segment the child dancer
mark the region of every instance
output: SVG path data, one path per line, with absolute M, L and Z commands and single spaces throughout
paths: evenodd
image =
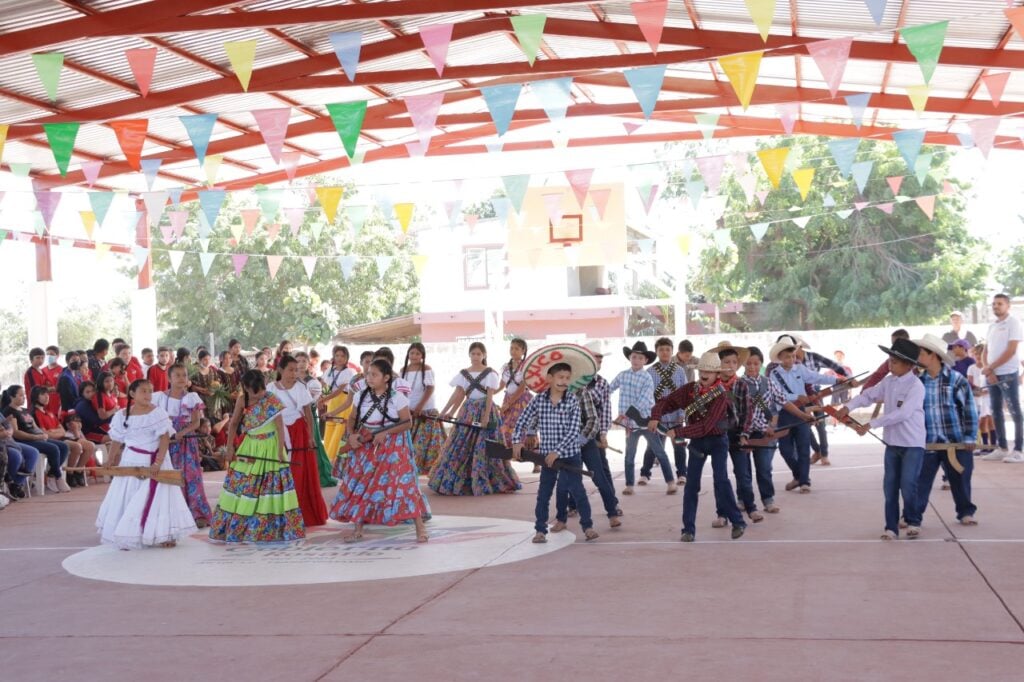
M 199 529 L 209 526 L 211 511 L 204 489 L 203 471 L 199 454 L 196 433 L 205 408 L 200 395 L 188 391 L 188 371 L 184 364 L 173 364 L 167 371 L 170 388 L 154 395 L 154 402 L 170 416 L 175 432 L 172 436 L 168 452 L 174 468 L 182 471 L 185 485 L 182 489 L 187 504 Z
M 889 375 L 876 385 L 863 391 L 838 411 L 837 416 L 842 420 L 854 409 L 871 405 L 884 399 L 884 414 L 867 423 L 852 426 L 862 436 L 872 428 L 884 427 L 883 438 L 887 444 L 884 456 L 885 527 L 881 539 L 887 541 L 896 540 L 899 534 L 900 494 L 903 500 L 904 517 L 908 524 L 907 534 L 911 539 L 919 536 L 921 519 L 917 512 L 917 483 L 920 475 L 926 437 L 924 409 L 925 387 L 913 372 L 914 367 L 919 365 L 920 347 L 910 340 L 897 339 L 891 348 L 878 347 L 889 356 Z
M 409 396 L 410 410 L 414 423 L 412 430 L 412 446 L 418 473 L 428 473 L 437 460 L 444 445 L 446 435 L 442 423 L 434 419 L 424 419 L 423 416 L 434 417 L 438 415 L 434 399 L 435 382 L 433 370 L 425 363 L 426 351 L 423 343 L 415 342 L 409 346 L 401 373 L 401 377 L 410 384 L 411 392 Z
M 525 382 L 524 371 L 525 358 L 528 350 L 526 341 L 520 338 L 514 338 L 510 344 L 510 359 L 503 367 L 498 391 L 505 390 L 500 412 L 502 425 L 500 431 L 503 440 L 508 448 L 512 443 L 512 434 L 518 419 L 532 399 L 533 395 L 526 386 Z M 533 473 L 539 473 L 540 468 L 537 464 Z
M 744 397 L 739 405 L 740 446 L 746 448 L 750 439 L 775 438 L 774 434 L 777 424 L 777 405 L 784 403 L 785 399 L 774 383 L 759 373 L 765 359 L 759 348 L 752 346 L 748 348 L 750 354 L 745 364 L 746 371 L 741 380 L 743 388 L 736 392 Z M 765 512 L 774 514 L 780 511 L 774 500 L 775 489 L 772 478 L 772 461 L 775 449 L 775 442 L 768 446 L 756 446 L 752 448 L 752 457 L 756 475 L 757 485 Z M 746 474 L 750 476 L 749 466 Z M 748 481 L 747 485 L 752 487 L 752 483 Z
M 337 344 L 332 350 L 331 368 L 323 375 L 324 392 L 321 398 L 321 412 L 325 417 L 326 423 L 324 435 L 324 445 L 328 458 L 333 462 L 338 455 L 340 447 L 344 439 L 344 430 L 348 415 L 339 410 L 346 397 L 346 390 L 355 373 L 348 367 L 350 356 L 348 348 Z
M 314 377 L 311 372 L 310 355 L 301 351 L 294 355 L 298 364 L 299 382 L 306 386 L 311 400 L 310 409 L 312 413 L 312 441 L 316 451 L 317 466 L 320 488 L 332 488 L 339 484 L 337 480 L 330 475 L 331 463 L 327 456 L 320 430 L 320 420 L 318 414 L 318 408 L 323 391 L 323 386 L 318 378 Z
M 996 435 L 994 423 L 991 412 L 991 404 L 987 387 L 988 383 L 983 373 L 984 368 L 983 361 L 985 348 L 985 344 L 978 344 L 971 349 L 971 354 L 976 362 L 968 368 L 968 378 L 971 383 L 977 411 L 979 418 L 979 429 L 981 442 L 987 447 L 977 453 L 991 453 L 996 446 Z
M 673 345 L 670 339 L 663 337 L 654 342 L 657 361 L 648 368 L 654 382 L 654 400 L 658 400 L 685 385 L 687 381 L 685 369 L 673 359 Z M 686 444 L 672 432 L 676 426 L 682 426 L 682 414 L 664 414 L 662 424 L 670 430 L 669 438 L 673 449 L 677 485 L 685 485 L 686 461 Z M 653 451 L 649 447 L 645 450 L 638 485 L 646 485 L 650 482 L 655 458 Z
M 549 388 L 532 398 L 513 429 L 513 451 L 515 459 L 520 459 L 524 434 L 528 432 L 537 434 L 542 452 L 546 453 L 538 488 L 535 511 L 535 530 L 534 543 L 547 543 L 549 503 L 556 486 L 562 494 L 569 493 L 576 502 L 581 524 L 587 541 L 600 537 L 593 527 L 589 499 L 583 486 L 581 474 L 554 468 L 555 463 L 560 461 L 575 467 L 582 467 L 580 449 L 581 409 L 576 396 L 567 392 L 572 379 L 572 367 L 566 363 L 555 363 L 548 368 Z M 565 520 L 556 520 L 550 531 L 559 532 L 566 528 Z
M 360 392 L 347 426 L 352 454 L 330 514 L 331 518 L 344 522 L 354 522 L 354 534 L 347 540 L 356 541 L 362 538 L 364 524 L 392 526 L 410 519 L 415 523 L 417 542 L 427 542 L 428 536 L 423 519 L 426 509 L 419 488 L 406 432 L 412 427 L 408 399 L 393 389 L 394 371 L 386 360 L 378 358 L 371 363 L 366 375 L 367 387 Z M 374 429 L 371 436 L 367 429 Z
M 659 462 L 667 485 L 666 494 L 675 494 L 677 490 L 676 482 L 663 446 L 661 433 L 647 430 L 624 415 L 630 407 L 635 407 L 642 414 L 648 414 L 655 403 L 654 398 L 654 382 L 650 374 L 643 368 L 655 360 L 656 354 L 648 350 L 644 342 L 638 341 L 632 348 L 623 346 L 623 353 L 630 362 L 630 368 L 622 372 L 610 383 L 609 392 L 620 390 L 619 401 L 620 421 L 626 426 L 627 432 L 625 460 L 625 485 L 623 495 L 632 495 L 635 473 L 635 458 L 638 441 L 643 437 Z
M 746 512 L 751 521 L 755 523 L 762 521 L 764 517 L 757 509 L 753 488 L 750 452 L 741 446 L 741 423 L 738 418 L 736 423 L 728 430 L 729 456 L 733 466 L 733 474 L 736 482 L 735 491 L 741 513 Z M 721 342 L 716 348 L 720 359 L 721 371 L 719 375 L 719 383 L 729 392 L 737 417 L 741 411 L 740 405 L 746 401 L 746 384 L 738 379 L 737 370 L 746 363 L 750 354 L 747 348 L 733 346 L 727 342 Z M 717 517 L 712 527 L 725 527 L 729 522 L 719 507 Z
M 237 400 L 229 427 L 232 435 L 240 425 L 244 437 L 236 451 L 233 437 L 227 444 L 228 470 L 210 528 L 210 539 L 231 543 L 253 542 L 258 543 L 287 542 L 305 537 L 305 531 L 291 473 L 287 461 L 285 441 L 287 431 L 283 421 L 284 405 L 279 398 L 267 391 L 261 372 L 255 369 L 244 372 L 241 381 L 243 392 Z
M 159 483 L 152 479 L 141 479 L 130 476 L 115 476 L 112 480 L 99 510 L 96 523 L 102 542 L 114 545 L 123 550 L 136 549 L 148 546 L 174 547 L 178 539 L 195 531 L 196 525 L 181 492 L 174 486 Z M 169 440 L 174 431 L 169 415 L 160 407 L 154 404 L 152 385 L 146 380 L 137 380 L 129 386 L 129 401 L 126 408 L 117 412 L 111 422 L 109 434 L 111 441 L 108 457 L 111 466 L 147 466 L 153 473 L 173 469 L 168 455 Z
M 442 412 L 442 417 L 449 418 L 458 409 L 457 423 L 445 444 L 441 454 L 430 473 L 429 487 L 440 495 L 484 495 L 496 493 L 510 493 L 520 489 L 521 485 L 509 461 L 487 458 L 485 440 L 497 439 L 499 420 L 494 419 L 492 397 L 499 384 L 497 373 L 486 365 L 486 349 L 483 343 L 473 342 L 469 348 L 471 367 L 462 370 L 450 382 L 455 391 Z
M 267 391 L 277 397 L 286 406 L 282 417 L 287 430 L 285 437 L 286 448 L 291 452 L 291 472 L 294 480 L 295 490 L 302 512 L 305 527 L 324 525 L 328 519 L 326 505 L 320 489 L 316 452 L 311 439 L 312 427 L 311 397 L 306 386 L 299 381 L 299 364 L 292 355 L 283 355 L 279 361 L 277 369 L 281 379 L 267 386 Z
M 727 422 L 732 400 L 717 380 L 722 367 L 717 351 L 713 350 L 702 354 L 697 367 L 699 383 L 690 383 L 659 401 L 653 406 L 648 431 L 655 432 L 662 414 L 683 409 L 688 425 L 678 430 L 682 436 L 690 439 L 687 478 L 684 490 L 681 542 L 695 541 L 695 526 L 702 473 L 707 456 L 711 456 L 716 507 L 732 525 L 731 537 L 735 540 L 743 536 L 746 526 L 735 499 L 733 488 L 728 476 L 728 449 Z

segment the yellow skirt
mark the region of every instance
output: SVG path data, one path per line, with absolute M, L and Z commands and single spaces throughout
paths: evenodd
M 341 413 L 333 416 L 326 423 L 324 435 L 324 446 L 328 459 L 333 462 L 336 458 L 340 448 L 344 441 L 347 419 L 352 409 L 351 405 Z M 339 408 L 349 396 L 343 393 L 328 401 L 327 414 Z

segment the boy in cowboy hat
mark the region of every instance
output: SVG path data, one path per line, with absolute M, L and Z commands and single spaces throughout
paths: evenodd
M 741 512 L 746 512 L 751 520 L 756 523 L 762 521 L 764 517 L 757 509 L 752 483 L 750 451 L 743 449 L 740 442 L 742 423 L 739 419 L 728 432 L 729 454 L 733 467 L 733 473 L 736 483 L 736 496 Z M 713 350 L 717 352 L 721 363 L 720 383 L 728 392 L 738 416 L 741 411 L 741 405 L 746 402 L 746 384 L 738 379 L 737 372 L 740 367 L 745 365 L 750 353 L 748 348 L 735 346 L 727 341 L 722 341 Z M 727 525 L 728 521 L 720 507 L 712 527 L 719 528 Z
M 886 444 L 884 459 L 885 529 L 881 537 L 885 541 L 897 539 L 899 532 L 899 502 L 902 495 L 905 519 L 908 525 L 908 537 L 913 538 L 919 535 L 921 517 L 917 510 L 917 488 L 926 440 L 924 407 L 925 387 L 912 370 L 919 365 L 920 347 L 912 341 L 898 338 L 891 348 L 878 347 L 889 356 L 890 373 L 877 385 L 864 391 L 837 412 L 839 419 L 846 417 L 852 409 L 871 405 L 884 399 L 884 415 L 853 427 L 862 436 L 872 428 L 884 427 L 883 437 Z
M 688 382 L 684 368 L 673 360 L 673 345 L 670 339 L 663 337 L 656 341 L 655 348 L 658 360 L 647 369 L 655 383 L 654 397 L 656 401 L 677 390 Z M 676 427 L 682 425 L 682 412 L 677 412 L 662 416 L 661 424 L 669 429 L 668 435 L 673 448 L 677 485 L 685 485 L 686 459 L 686 442 L 676 438 L 673 432 Z M 647 485 L 651 478 L 655 458 L 652 450 L 648 447 L 645 452 L 638 481 L 638 485 Z
M 711 457 L 716 505 L 732 525 L 731 537 L 736 540 L 744 534 L 746 526 L 737 504 L 728 474 L 728 443 L 727 432 L 731 401 L 727 391 L 718 382 L 721 364 L 717 351 L 713 350 L 702 355 L 698 365 L 699 382 L 688 384 L 657 402 L 652 411 L 648 430 L 656 430 L 661 415 L 680 409 L 686 414 L 687 425 L 679 430 L 680 435 L 691 440 L 686 483 L 684 488 L 682 542 L 693 542 L 695 538 L 695 525 L 702 472 L 707 455 Z
M 562 460 L 575 467 L 582 467 L 580 451 L 581 408 L 578 399 L 568 391 L 572 378 L 573 369 L 568 363 L 555 363 L 547 369 L 549 388 L 534 396 L 517 421 L 513 433 L 513 457 L 519 461 L 522 450 L 524 434 L 528 432 L 537 434 L 542 452 L 546 452 L 545 463 L 540 475 L 535 512 L 536 517 L 534 543 L 545 543 L 548 530 L 549 504 L 556 487 L 571 494 L 577 503 L 582 527 L 587 541 L 598 538 L 598 534 L 592 527 L 591 511 L 581 474 L 553 467 L 556 461 Z M 556 533 L 565 529 L 566 519 L 557 519 L 551 530 Z
M 621 372 L 610 384 L 610 393 L 620 389 L 619 400 L 619 420 L 627 429 L 625 460 L 625 471 L 626 485 L 623 490 L 623 495 L 633 495 L 635 457 L 638 440 L 643 437 L 659 462 L 667 485 L 666 494 L 675 494 L 677 490 L 671 467 L 662 443 L 662 437 L 658 432 L 649 430 L 629 419 L 625 414 L 630 407 L 634 407 L 642 414 L 649 414 L 655 403 L 654 396 L 654 382 L 650 374 L 643 368 L 655 360 L 656 354 L 648 349 L 642 341 L 637 341 L 632 348 L 623 346 L 623 353 L 630 361 L 630 368 Z
M 974 444 L 979 420 L 971 386 L 962 374 L 950 368 L 953 359 L 944 351 L 945 341 L 928 333 L 924 338 L 914 341 L 920 348 L 919 362 L 925 369 L 920 378 L 924 388 L 924 411 L 927 443 L 955 443 Z M 971 502 L 971 479 L 973 468 L 973 455 L 970 449 L 957 449 L 956 458 L 964 471 L 959 474 L 949 461 L 946 452 L 930 450 L 924 452 L 917 487 L 915 518 L 921 519 L 926 508 L 937 471 L 941 465 L 953 497 L 958 520 L 964 525 L 977 525 L 974 516 L 978 508 Z
M 780 413 L 784 410 L 801 421 L 789 427 L 788 433 L 779 438 L 779 452 L 793 473 L 793 480 L 786 485 L 786 490 L 800 489 L 800 493 L 810 493 L 810 462 L 811 432 L 809 423 L 815 420 L 815 416 L 803 408 L 810 403 L 805 389 L 809 385 L 824 384 L 831 385 L 836 383 L 836 377 L 815 373 L 802 364 L 796 362 L 795 353 L 797 346 L 790 337 L 785 336 L 769 351 L 769 358 L 773 364 L 768 376 L 785 398 L 785 402 L 778 406 Z M 783 423 L 780 417 L 779 425 Z

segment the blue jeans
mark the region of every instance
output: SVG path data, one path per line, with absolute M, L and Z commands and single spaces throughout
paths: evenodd
M 945 452 L 935 451 L 925 451 L 917 484 L 916 518 L 921 519 L 928 503 L 935 477 L 940 466 L 945 474 L 953 497 L 958 521 L 965 516 L 973 516 L 978 509 L 971 501 L 971 479 L 973 471 L 973 454 L 966 450 L 956 450 L 956 458 L 964 470 L 962 474 L 957 472 L 949 463 Z
M 615 494 L 614 484 L 610 476 L 606 471 L 607 462 L 602 449 L 598 447 L 597 441 L 591 439 L 581 447 L 581 456 L 583 464 L 587 470 L 593 473 L 593 483 L 597 488 L 602 500 L 606 515 L 610 518 L 617 516 L 618 501 Z M 566 489 L 556 491 L 556 518 L 564 522 L 568 517 L 568 510 L 570 506 L 576 508 L 575 497 Z
M 997 383 L 988 385 L 992 414 L 997 436 L 998 446 L 1003 449 L 1007 449 L 1008 445 L 1003 407 L 1004 394 L 1007 397 L 1009 408 L 1015 426 L 1014 443 L 1014 450 L 1021 451 L 1024 447 L 1024 420 L 1021 409 L 1018 379 L 1016 373 L 996 375 Z
M 792 426 L 786 435 L 780 437 L 778 441 L 779 451 L 792 473 L 793 477 L 801 485 L 810 485 L 810 426 L 805 423 Z
M 706 458 L 710 455 L 712 467 L 716 505 L 721 511 L 723 517 L 728 519 L 734 526 L 745 527 L 742 515 L 737 505 L 732 486 L 728 476 L 728 441 L 726 435 L 699 437 L 690 441 L 686 484 L 684 488 L 682 521 L 684 533 L 695 534 L 695 525 L 702 472 Z
M 585 530 L 593 526 L 590 504 L 582 480 L 582 475 L 562 469 L 558 470 L 544 466 L 541 471 L 535 509 L 535 528 L 537 532 L 546 534 L 550 500 L 557 487 L 559 496 L 567 493 L 572 495 L 579 511 L 581 527 Z M 573 466 L 582 467 L 582 458 L 577 456 L 564 461 Z
M 35 449 L 41 454 L 47 458 L 48 464 L 48 469 L 47 476 L 55 478 L 62 478 L 62 473 L 61 466 L 67 461 L 70 451 L 68 445 L 62 441 L 54 440 L 42 440 L 29 443 L 19 441 L 19 445 L 23 446 L 29 445 Z
M 887 446 L 884 455 L 884 477 L 883 488 L 885 500 L 885 529 L 899 534 L 900 498 L 902 494 L 905 521 L 912 526 L 921 526 L 921 515 L 918 511 L 917 493 L 919 477 L 921 473 L 924 449 L 919 447 Z
M 775 490 L 772 478 L 773 462 L 775 447 L 759 447 L 753 449 L 752 456 L 755 471 L 758 490 L 763 506 L 768 507 L 774 500 Z
M 751 469 L 751 458 L 750 451 L 740 449 L 739 440 L 729 437 L 729 455 L 733 468 L 733 476 L 736 482 L 735 492 L 739 507 L 741 512 L 745 511 L 749 513 L 757 510 L 753 489 Z M 724 517 L 723 510 L 716 497 L 716 512 L 718 516 Z
M 23 486 L 27 483 L 28 474 L 19 473 L 19 471 L 28 472 L 34 472 L 40 452 L 35 448 L 25 443 L 20 443 L 8 440 L 7 444 L 8 458 L 8 474 L 14 483 Z
M 673 449 L 676 477 L 684 477 L 686 474 L 686 453 L 687 447 L 685 441 L 677 442 L 674 438 L 671 440 Z M 640 472 L 640 476 L 650 478 L 652 473 L 655 456 L 653 450 L 648 447 L 645 451 L 643 461 Z
M 661 467 L 666 482 L 671 483 L 675 480 L 672 474 L 672 470 L 662 443 L 663 437 L 660 433 L 650 431 L 645 428 L 639 428 L 629 431 L 626 440 L 625 463 L 625 474 L 626 486 L 633 487 L 635 480 L 635 460 L 638 441 L 641 437 L 645 439 L 649 448 L 653 451 Z
M 825 420 L 820 420 L 814 423 L 813 430 L 809 430 L 809 436 L 812 449 L 823 457 L 829 457 L 829 447 L 827 435 L 827 426 Z

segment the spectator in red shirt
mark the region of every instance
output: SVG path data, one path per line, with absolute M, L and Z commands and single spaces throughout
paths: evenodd
M 111 372 L 101 372 L 96 383 L 97 389 L 91 401 L 94 408 L 100 420 L 104 422 L 103 430 L 108 431 L 110 420 L 119 410 L 116 382 Z
M 128 388 L 132 382 L 128 379 L 126 364 L 121 357 L 115 357 L 109 364 L 109 371 L 113 377 L 117 393 L 117 400 L 119 409 L 127 408 L 128 394 Z
M 32 348 L 29 352 L 30 367 L 25 371 L 23 384 L 26 392 L 30 395 L 32 388 L 38 386 L 49 386 L 47 374 L 43 370 L 46 354 L 42 348 Z
M 158 364 L 150 368 L 147 378 L 152 385 L 154 393 L 165 391 L 169 389 L 169 380 L 167 374 L 167 369 L 171 361 L 172 350 L 168 347 L 159 347 L 158 352 Z
M 122 360 L 125 366 L 125 373 L 128 385 L 139 379 L 145 378 L 145 374 L 141 362 L 132 355 L 132 347 L 127 344 L 123 344 L 116 352 L 118 358 Z
M 67 445 L 69 452 L 65 467 L 85 467 L 95 453 L 95 446 L 87 441 L 80 441 L 69 436 L 58 418 L 51 414 L 48 406 L 50 402 L 59 402 L 54 394 L 48 387 L 36 386 L 30 393 L 31 404 L 30 413 L 37 425 L 50 439 L 60 441 Z M 65 477 L 69 487 L 85 486 L 85 477 L 83 472 L 68 472 Z

